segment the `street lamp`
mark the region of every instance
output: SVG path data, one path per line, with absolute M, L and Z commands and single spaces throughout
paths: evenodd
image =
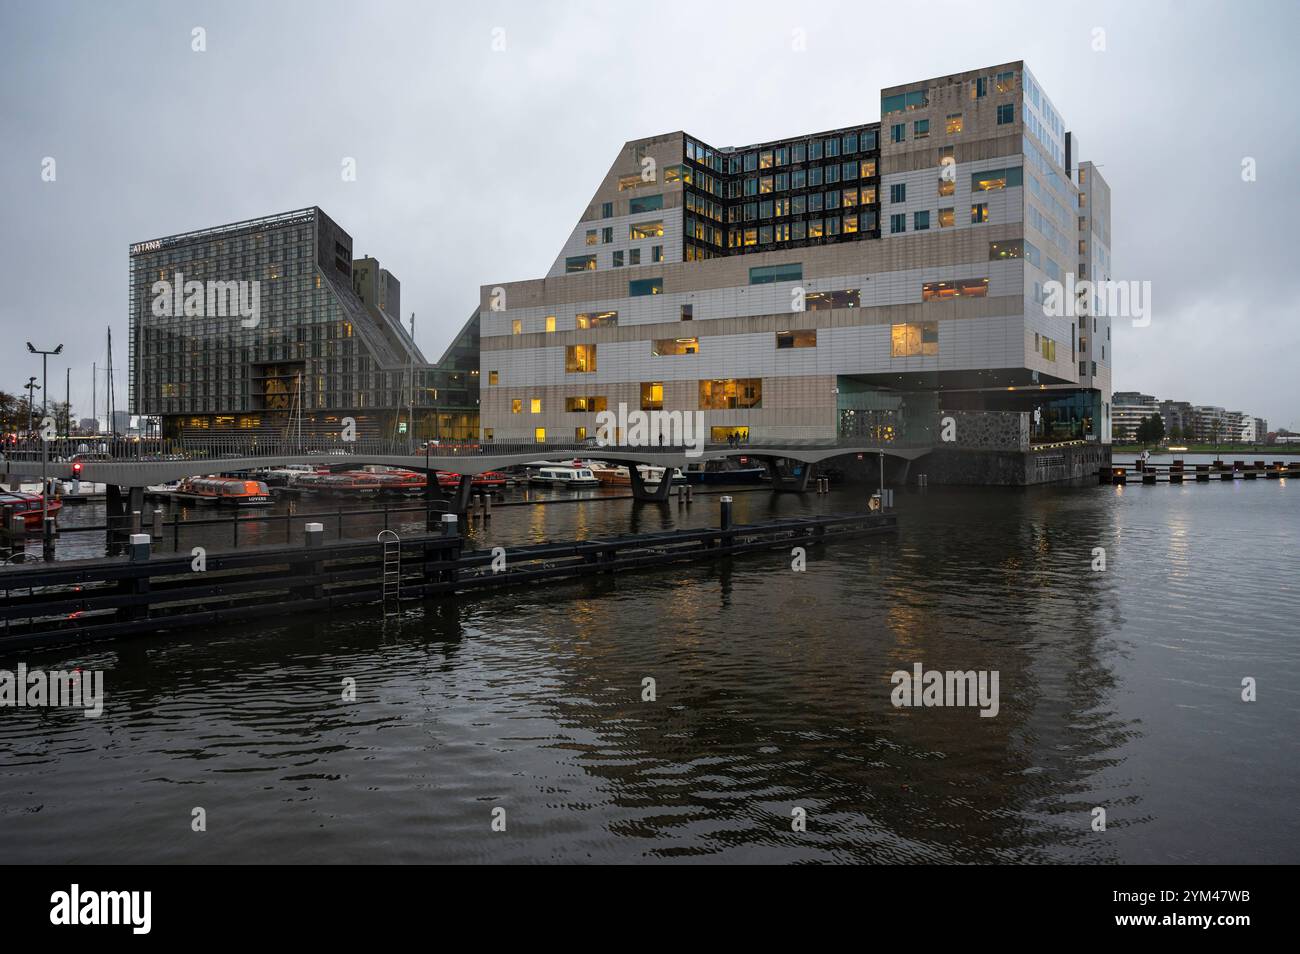
M 47 412 L 48 392 L 48 356 L 61 354 L 63 350 L 63 343 L 58 344 L 56 348 L 52 350 L 37 349 L 29 340 L 26 345 L 30 353 L 42 355 L 43 367 L 43 380 L 42 384 L 43 398 L 42 414 L 43 422 Z M 48 441 L 42 440 L 42 495 L 41 520 L 43 529 L 47 513 L 48 479 L 47 475 L 48 453 Z
M 34 432 L 34 401 L 33 390 L 42 388 L 35 383 L 37 379 L 35 376 L 31 376 L 25 388 L 29 391 L 29 426 L 27 434 L 29 440 Z

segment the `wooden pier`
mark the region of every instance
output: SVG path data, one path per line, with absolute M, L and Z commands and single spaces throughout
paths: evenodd
M 130 557 L 25 565 L 0 569 L 0 652 L 329 610 L 347 606 L 397 602 L 566 578 L 585 578 L 635 569 L 717 558 L 752 551 L 816 545 L 896 531 L 896 518 L 891 512 L 809 516 L 742 525 L 730 524 L 730 499 L 723 497 L 721 526 L 504 548 L 504 565 L 492 549 L 466 550 L 455 514 L 444 515 L 446 533 L 408 536 L 395 548 L 376 541 L 324 543 L 320 525 L 309 527 L 302 545 L 251 548 L 204 555 L 201 570 L 196 555 L 153 557 L 146 533 L 133 537 Z
M 1181 460 L 1176 459 L 1169 464 L 1150 464 L 1137 459 L 1132 467 L 1118 464 L 1100 468 L 1098 474 L 1100 484 L 1125 485 L 1129 483 L 1155 484 L 1160 483 L 1209 482 L 1213 480 L 1233 480 L 1278 479 L 1293 475 L 1300 476 L 1300 463 L 1281 461 L 1216 461 L 1211 463 L 1187 465 Z

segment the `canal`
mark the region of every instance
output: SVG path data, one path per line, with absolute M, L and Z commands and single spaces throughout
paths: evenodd
M 0 667 L 103 669 L 108 700 L 99 719 L 61 709 L 0 709 L 0 839 L 10 861 L 113 862 L 756 861 L 1192 863 L 1300 861 L 1300 671 L 1296 480 L 1172 486 L 1052 486 L 1027 490 L 931 488 L 898 493 L 899 534 L 810 551 L 804 573 L 783 553 L 411 606 L 398 620 L 367 610 L 0 659 Z M 505 508 L 471 531 L 476 547 L 714 523 L 718 499 L 699 495 L 689 509 L 610 500 Z M 995 718 L 970 707 L 895 708 L 890 674 L 920 664 L 927 669 L 998 672 L 1001 702 Z M 737 493 L 736 520 L 862 507 L 865 489 L 844 488 L 825 496 Z M 1242 679 L 1257 680 L 1257 701 L 1242 701 Z M 795 809 L 806 811 L 806 831 L 792 831 Z M 206 832 L 191 831 L 196 808 L 206 815 Z M 95 520 L 92 503 L 68 518 Z

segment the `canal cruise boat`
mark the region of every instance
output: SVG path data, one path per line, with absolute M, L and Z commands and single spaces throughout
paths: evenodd
M 563 487 L 574 489 L 599 487 L 600 483 L 589 467 L 578 460 L 570 464 L 562 464 L 545 462 L 537 465 L 528 478 L 530 484 Z
M 232 506 L 246 507 L 271 505 L 274 501 L 266 482 L 258 480 L 216 477 L 193 477 L 181 480 L 172 493 L 175 497 Z

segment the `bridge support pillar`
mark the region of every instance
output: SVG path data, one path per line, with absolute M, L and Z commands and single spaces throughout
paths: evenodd
M 132 513 L 137 512 L 143 513 L 144 509 L 144 487 L 130 487 L 128 493 L 129 500 L 128 501 L 127 511 Z
M 769 470 L 773 492 L 792 492 L 801 493 L 806 492 L 811 477 L 815 469 L 814 465 L 789 458 L 773 457 L 762 458 Z
M 635 463 L 630 463 L 628 467 L 634 501 L 667 502 L 672 485 L 672 467 L 665 467 L 660 483 L 652 491 L 648 489 L 644 477 Z
M 448 508 L 448 512 L 463 515 L 467 513 L 473 488 L 474 475 L 461 473 L 458 485 Z

